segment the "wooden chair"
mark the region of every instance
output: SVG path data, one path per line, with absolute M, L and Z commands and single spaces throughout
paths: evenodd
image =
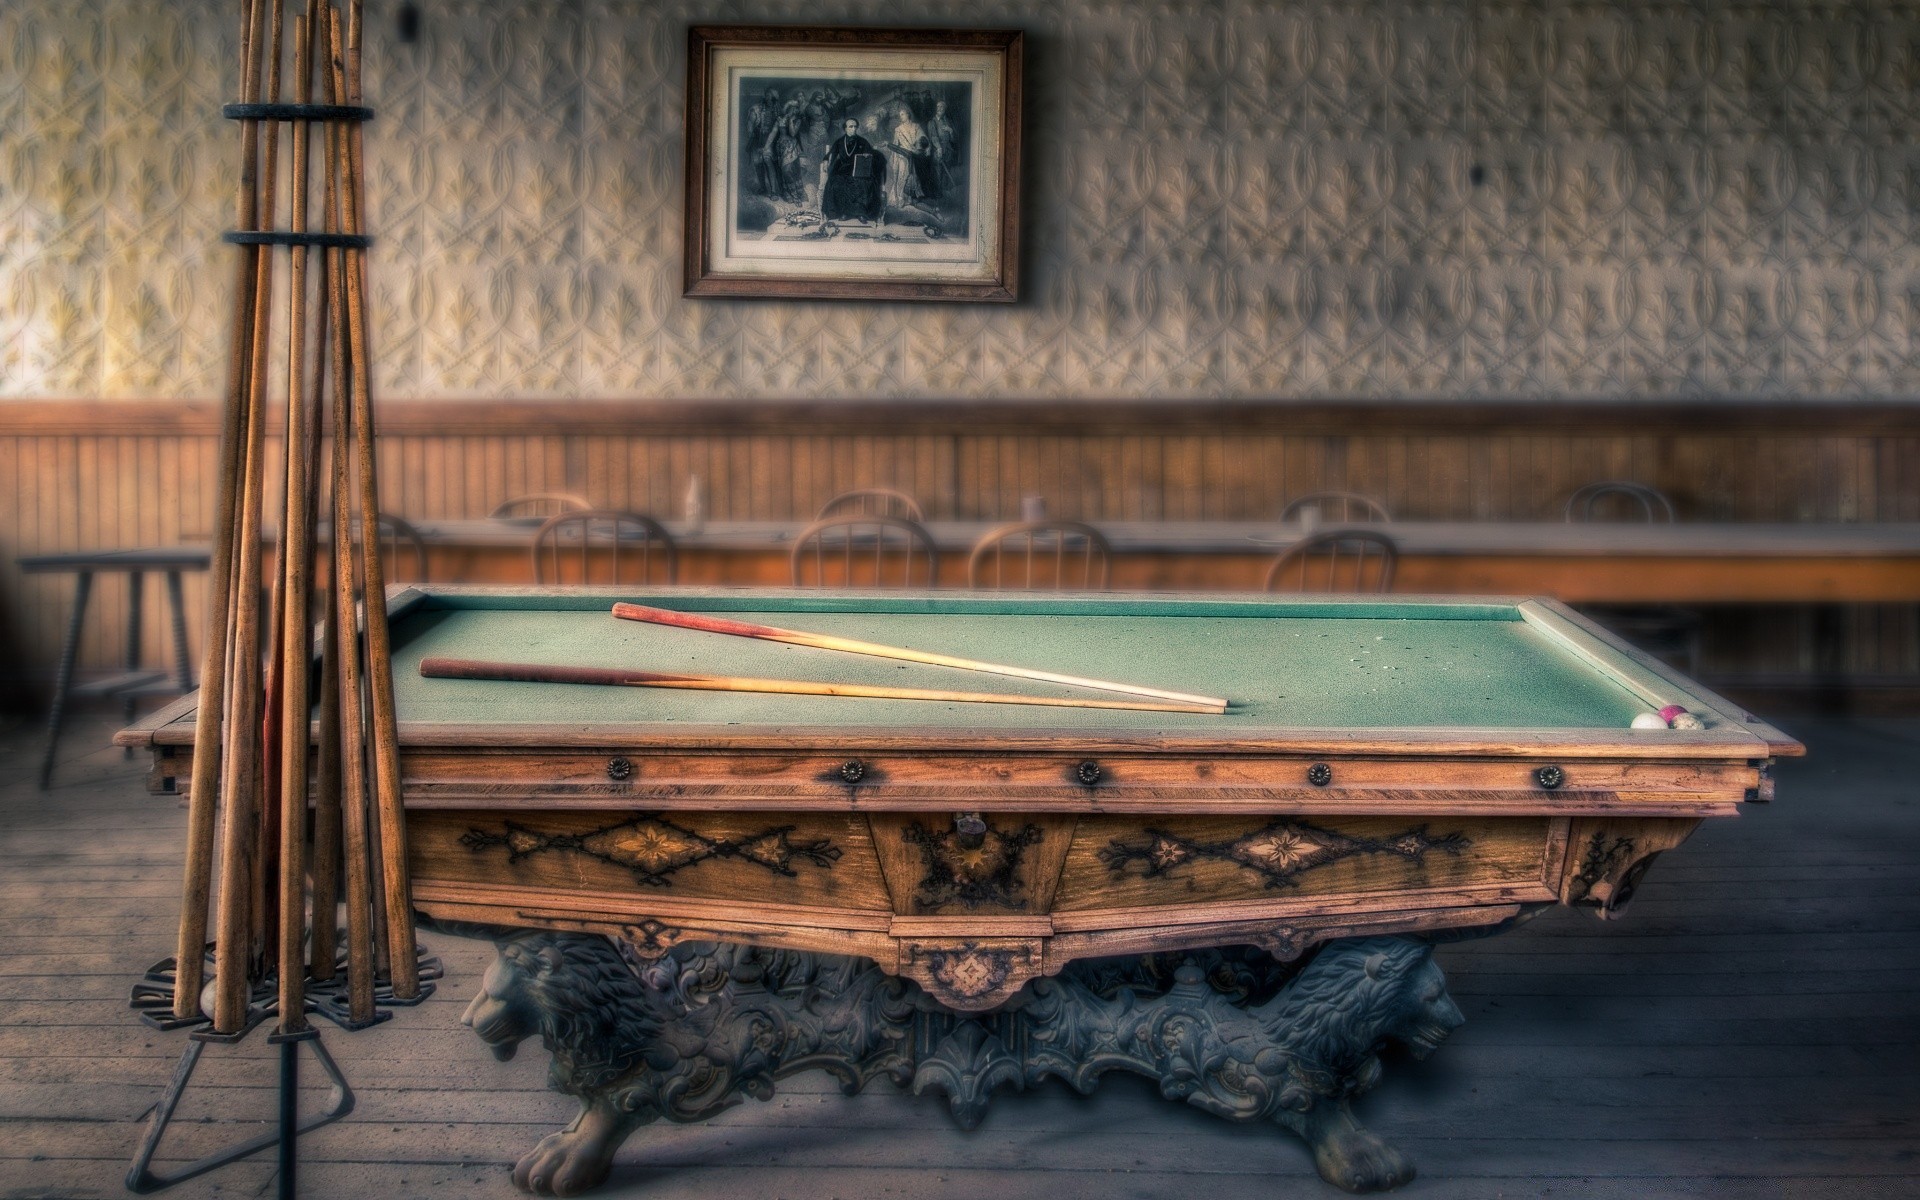
M 539 583 L 674 583 L 677 575 L 677 548 L 670 534 L 656 519 L 643 514 L 613 510 L 587 509 L 560 513 L 547 519 L 533 535 L 530 545 L 535 580 Z M 637 560 L 637 578 L 623 578 L 623 567 Z M 565 564 L 578 560 L 578 578 L 568 578 Z M 597 581 L 595 565 L 604 566 L 607 578 Z M 657 567 L 664 578 L 655 578 Z
M 887 587 L 934 587 L 938 576 L 938 553 L 930 534 L 917 521 L 884 515 L 829 517 L 812 523 L 798 535 L 789 559 L 794 586 Z
M 1325 524 L 1382 523 L 1391 522 L 1391 515 L 1383 503 L 1363 494 L 1340 491 L 1325 491 L 1301 495 L 1289 501 L 1283 509 L 1281 516 L 1283 523 L 1297 518 L 1302 510 L 1311 506 L 1318 510 L 1320 520 Z
M 898 490 L 883 488 L 865 488 L 840 493 L 826 502 L 816 514 L 815 521 L 833 517 L 877 515 L 901 518 L 923 523 L 926 519 L 922 506 L 911 496 Z
M 497 505 L 488 515 L 487 519 L 506 521 L 527 521 L 546 518 L 568 512 L 590 510 L 593 506 L 583 498 L 571 494 L 551 493 L 533 493 L 511 498 Z
M 1591 483 L 1576 490 L 1567 500 L 1564 510 L 1564 519 L 1569 522 L 1587 522 L 1606 519 L 1609 509 L 1625 511 L 1620 519 L 1653 523 L 1673 523 L 1676 519 L 1676 509 L 1669 497 L 1655 488 L 1634 482 L 1617 480 Z
M 1111 545 L 1096 527 L 1071 520 L 1049 519 L 1004 525 L 988 531 L 973 548 L 968 562 L 968 586 L 972 588 L 995 588 L 1104 590 L 1109 586 Z M 1010 557 L 1014 580 L 1007 579 Z
M 1385 593 L 1391 589 L 1399 555 L 1398 546 L 1391 537 L 1369 530 L 1329 530 L 1303 539 L 1274 560 L 1265 582 L 1265 591 Z
M 422 536 L 411 523 L 396 515 L 381 513 L 378 519 L 382 563 L 386 584 L 426 582 L 430 576 L 427 546 Z M 406 568 L 410 560 L 411 570 Z
M 1581 605 L 1581 611 L 1647 651 L 1682 666 L 1690 676 L 1699 674 L 1703 620 L 1698 612 L 1679 605 Z M 1630 481 L 1609 480 L 1590 483 L 1576 490 L 1565 503 L 1564 518 L 1569 524 L 1611 520 L 1629 523 L 1674 523 L 1677 511 L 1670 498 L 1656 488 Z

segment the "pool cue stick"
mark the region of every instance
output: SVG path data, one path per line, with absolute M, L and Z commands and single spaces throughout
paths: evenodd
M 260 817 L 259 773 L 261 688 L 259 611 L 261 494 L 263 486 L 268 311 L 272 297 L 272 254 L 262 252 L 256 263 L 248 388 L 248 427 L 239 516 L 235 532 L 238 565 L 230 598 L 234 606 L 230 671 L 233 685 L 223 731 L 221 795 L 226 804 L 227 820 L 222 849 L 219 927 L 216 937 L 215 1029 L 232 1034 L 245 1026 L 250 981 L 256 964 L 253 940 L 259 873 L 256 842 Z M 261 158 L 255 216 L 269 224 L 274 213 L 274 159 L 265 153 Z M 255 48 L 263 42 L 267 0 L 254 0 Z M 271 123 L 265 141 L 269 150 L 276 143 Z
M 251 359 L 246 353 L 246 333 L 252 328 L 257 262 L 262 247 L 238 246 L 234 282 L 235 307 L 231 331 L 218 458 L 214 524 L 208 596 L 208 628 L 204 647 L 194 744 L 197 749 L 189 787 L 187 844 L 175 962 L 174 1017 L 184 1020 L 201 1015 L 203 968 L 214 855 L 224 709 L 227 695 L 228 650 L 241 469 L 248 432 L 246 422 Z M 235 202 L 235 227 L 254 230 L 258 122 L 241 121 L 241 164 Z M 253 30 L 261 0 L 253 0 L 242 24 L 242 101 L 257 100 L 259 83 Z
M 337 663 L 341 773 L 340 801 L 347 914 L 349 1006 L 353 1021 L 372 1021 L 374 1014 L 374 951 L 367 819 L 365 751 L 361 703 L 361 675 L 357 644 L 357 625 L 347 493 L 345 448 L 337 433 L 332 467 L 335 495 L 333 506 L 334 641 Z M 335 414 L 345 406 L 339 393 L 345 384 L 335 379 Z
M 657 672 L 616 668 L 556 666 L 430 657 L 422 660 L 419 669 L 423 677 L 624 686 L 710 691 L 788 694 L 856 698 L 1029 705 L 1034 706 L 1219 714 L 1212 707 L 1165 701 L 1033 696 L 818 682 L 814 681 Z
M 312 893 L 309 976 L 318 982 L 335 978 L 338 942 L 339 860 L 341 848 L 339 671 L 336 614 L 329 591 L 322 606 L 319 686 L 320 706 L 311 859 Z M 317 525 L 323 491 L 323 414 L 327 394 L 331 290 L 328 252 L 315 255 L 316 279 L 315 349 L 309 408 L 309 450 L 313 462 L 306 514 L 308 546 L 317 549 Z M 325 45 L 318 0 L 309 0 L 314 46 Z M 332 174 L 327 168 L 326 130 L 322 129 L 322 170 L 329 202 L 332 195 Z
M 377 802 L 378 762 L 366 725 L 372 697 L 365 623 L 372 610 L 374 593 L 365 579 L 365 559 L 353 556 L 352 517 L 359 492 L 353 485 L 358 443 L 348 449 L 345 471 L 335 482 L 345 491 L 336 511 L 347 514 L 336 528 L 344 532 L 353 569 L 345 577 L 354 602 L 350 642 L 344 645 L 353 657 L 355 705 L 350 724 L 343 719 L 343 730 L 360 753 L 361 784 L 357 791 L 360 819 L 357 855 L 369 873 L 381 859 L 377 821 L 366 810 Z M 357 335 L 361 281 L 354 248 L 342 248 L 338 260 L 341 280 L 335 297 L 338 345 L 335 445 L 346 446 L 349 437 L 357 438 L 354 391 L 359 381 L 357 356 L 364 340 Z M 329 4 L 328 87 L 333 103 L 352 104 L 353 14 Z M 339 232 L 357 233 L 353 153 L 350 130 L 342 126 L 335 131 L 335 218 Z M 365 895 L 369 933 L 371 981 L 386 969 L 388 961 L 384 897 L 368 874 Z M 361 536 L 372 541 L 377 551 L 377 513 L 360 512 Z
M 612 607 L 614 617 L 727 635 L 941 666 L 1179 702 L 1223 713 L 1230 703 L 1224 699 L 994 663 L 835 636 L 781 628 L 621 602 Z
M 279 906 L 282 814 L 280 799 L 280 698 L 282 642 L 281 629 L 285 599 L 280 568 L 267 578 L 263 550 L 260 571 L 270 602 L 259 624 L 266 657 L 256 668 L 263 672 L 260 715 L 259 746 L 256 757 L 256 791 L 260 814 L 256 827 L 256 860 L 252 924 L 252 978 L 263 979 L 276 974 L 281 927 Z M 271 0 L 266 101 L 281 102 L 286 0 Z M 279 199 L 277 190 L 280 120 L 268 124 L 263 170 L 266 228 L 280 229 Z M 263 413 L 271 403 L 263 391 L 270 381 L 274 312 L 271 302 L 260 306 L 259 344 Z M 263 439 L 261 522 L 267 519 L 270 477 L 266 473 Z M 280 498 L 272 519 L 284 522 L 285 476 L 280 477 Z M 275 567 L 283 567 L 284 546 Z
M 375 955 L 368 834 L 364 732 L 361 722 L 360 672 L 355 645 L 354 599 L 347 589 L 335 587 L 340 718 L 342 847 L 345 884 L 349 1013 L 354 1022 L 370 1022 L 375 1016 Z M 335 550 L 334 559 L 336 573 L 349 564 L 350 551 Z
M 265 614 L 255 613 L 256 636 L 266 651 L 265 663 L 257 653 L 250 658 L 260 690 L 256 692 L 259 715 L 253 750 L 253 794 L 256 807 L 249 977 L 263 981 L 274 969 L 278 938 L 277 905 L 279 849 L 277 657 L 281 600 L 278 571 L 267 577 L 264 549 L 258 552 L 255 597 L 271 600 Z M 275 312 L 271 300 L 278 260 L 270 248 L 263 255 L 262 301 L 256 309 L 255 381 L 261 395 L 262 439 L 255 522 L 262 529 L 268 514 L 269 484 L 265 454 L 265 421 L 272 404 L 266 391 L 272 380 L 272 348 Z M 278 184 L 280 121 L 266 125 L 262 157 L 261 216 L 264 229 L 280 228 Z M 266 102 L 277 103 L 281 100 L 285 0 L 270 0 L 268 24 Z
M 417 998 L 419 989 L 398 753 L 397 722 L 390 661 L 391 648 L 378 526 L 379 503 L 366 312 L 366 253 L 351 247 L 347 252 L 347 324 L 352 366 L 352 413 L 359 482 L 362 535 L 366 670 L 370 685 L 377 836 L 391 985 L 397 999 Z M 347 233 L 363 232 L 364 172 L 363 134 L 358 122 L 346 130 L 345 174 L 340 191 L 342 223 Z M 348 7 L 344 92 L 348 105 L 361 103 L 362 0 L 351 0 Z
M 310 974 L 315 981 L 332 981 L 336 973 L 342 808 L 341 799 L 341 732 L 339 654 L 337 615 L 330 594 L 323 617 L 320 658 L 320 718 L 318 739 L 312 856 L 312 914 Z
M 305 865 L 310 710 L 308 706 L 310 641 L 309 606 L 313 550 L 308 526 L 310 494 L 307 397 L 304 393 L 308 281 L 306 247 L 291 247 L 283 508 L 280 581 L 283 601 L 278 668 L 280 823 L 279 955 L 279 1031 L 287 1034 L 307 1028 L 304 985 L 307 972 Z M 291 150 L 291 232 L 306 233 L 310 123 L 294 124 Z M 303 18 L 295 23 L 293 50 L 300 103 L 311 104 L 313 97 L 309 21 Z
M 349 416 L 346 249 L 334 248 L 331 254 L 333 386 L 332 492 L 332 575 L 339 685 L 342 779 L 341 801 L 347 905 L 349 1015 L 354 1022 L 371 1022 L 375 1016 L 374 985 L 375 958 L 368 837 L 367 789 L 356 600 L 356 573 L 351 544 L 351 463 L 348 450 Z M 329 138 L 329 170 L 333 174 L 328 221 L 333 231 L 341 232 L 346 148 L 344 131 L 333 125 Z M 327 6 L 329 61 L 326 90 L 329 103 L 342 103 L 340 81 L 341 38 L 339 13 Z

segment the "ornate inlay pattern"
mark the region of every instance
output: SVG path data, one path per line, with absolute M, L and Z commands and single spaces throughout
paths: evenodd
M 368 0 L 367 93 L 380 115 L 367 131 L 377 392 L 385 396 L 1434 396 L 1913 395 L 1920 345 L 1920 6 L 1894 0 L 1699 5 L 1679 0 L 1438 0 L 1434 3 L 1063 0 L 1060 4 L 927 0 L 913 14 L 932 24 L 1021 26 L 1030 36 L 1022 304 L 992 311 L 931 304 L 693 303 L 680 298 L 683 32 L 692 20 L 887 24 L 896 11 L 878 0 L 720 4 L 687 0 L 447 0 L 423 7 L 417 42 L 394 39 L 395 0 Z M 215 240 L 230 218 L 235 133 L 213 114 L 233 93 L 237 18 L 231 0 L 10 0 L 0 18 L 0 396 L 211 396 L 222 380 L 230 255 Z
M 1016 964 L 1030 960 L 1029 954 L 1011 949 L 981 946 L 973 941 L 948 949 L 914 947 L 913 958 L 925 961 L 927 980 L 936 994 L 951 999 L 969 999 L 987 996 L 1004 987 Z
M 622 926 L 623 937 L 616 939 L 617 946 L 623 957 L 648 962 L 658 959 L 682 939 L 683 931 L 678 927 L 669 925 L 655 918 L 647 918 L 638 923 Z
M 1588 840 L 1581 861 L 1568 887 L 1568 903 L 1605 908 L 1616 893 L 1615 887 L 1608 885 L 1608 881 L 1618 875 L 1635 859 L 1637 844 L 1633 837 L 1615 836 L 1609 841 L 1605 830 L 1594 831 Z
M 933 832 L 916 820 L 903 829 L 902 839 L 920 849 L 924 872 L 913 899 L 920 908 L 936 908 L 956 902 L 973 909 L 987 903 L 1022 910 L 1029 904 L 1018 873 L 1027 849 L 1043 841 L 1043 830 L 1031 823 L 1011 832 L 989 826 L 978 846 L 965 846 L 956 830 L 949 829 Z
M 781 876 L 796 877 L 795 860 L 829 870 L 843 852 L 827 838 L 797 843 L 789 838 L 797 826 L 785 825 L 736 836 L 710 837 L 653 814 L 638 815 L 582 833 L 536 830 L 507 819 L 499 832 L 471 828 L 459 841 L 474 853 L 504 847 L 510 864 L 542 854 L 578 854 L 628 870 L 644 886 L 668 887 L 675 873 L 715 859 L 743 862 Z
M 1390 855 L 1417 862 L 1434 850 L 1457 856 L 1472 844 L 1466 836 L 1456 831 L 1435 838 L 1424 824 L 1387 837 L 1373 838 L 1324 829 L 1291 819 L 1276 819 L 1259 829 L 1236 838 L 1207 842 L 1151 827 L 1136 835 L 1113 839 L 1098 855 L 1116 876 L 1136 867 L 1146 877 L 1168 876 L 1195 862 L 1231 863 L 1260 876 L 1268 889 L 1295 887 L 1298 876 L 1331 863 L 1362 855 Z

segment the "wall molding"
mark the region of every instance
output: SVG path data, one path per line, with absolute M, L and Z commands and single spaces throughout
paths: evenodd
M 1438 435 L 1554 433 L 1727 435 L 1920 436 L 1920 399 L 1835 401 L 1734 398 L 1677 402 L 1644 400 L 1514 401 L 1284 399 L 1209 401 L 1121 399 L 1047 400 L 775 400 L 630 398 L 583 400 L 456 399 L 383 401 L 375 413 L 382 432 L 395 435 L 904 436 L 954 435 L 1109 436 L 1228 433 L 1324 436 L 1429 434 Z M 105 432 L 145 435 L 214 436 L 219 433 L 219 406 L 214 400 L 110 400 L 80 398 L 0 401 L 0 436 L 97 436 Z

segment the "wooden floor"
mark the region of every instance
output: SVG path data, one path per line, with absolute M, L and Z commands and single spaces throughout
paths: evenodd
M 1711 826 L 1655 867 L 1626 921 L 1609 925 L 1558 910 L 1505 937 L 1441 949 L 1440 957 L 1469 1021 L 1431 1061 L 1389 1060 L 1386 1084 L 1362 1104 L 1363 1119 L 1415 1156 L 1423 1174 L 1399 1195 L 1431 1197 L 1920 1197 L 1920 722 L 1885 720 L 1790 722 L 1813 756 L 1782 768 L 1777 805 Z M 128 987 L 146 965 L 170 954 L 182 808 L 144 793 L 139 765 L 101 747 L 111 727 L 102 716 L 73 729 L 54 791 L 35 792 L 36 728 L 0 727 L 0 1197 L 116 1197 L 145 1112 L 166 1083 L 185 1038 L 143 1029 L 124 1007 Z M 883 1090 L 845 1099 L 822 1077 L 804 1077 L 707 1125 L 643 1129 L 621 1155 L 608 1197 L 925 1198 L 1332 1197 L 1296 1141 L 1266 1128 L 1231 1126 L 1159 1098 L 1145 1082 L 1117 1077 L 1090 1099 L 1058 1087 L 1003 1099 L 976 1133 L 957 1132 L 938 1100 Z M 510 1163 L 539 1137 L 570 1119 L 571 1102 L 545 1090 L 543 1053 L 496 1064 L 457 1020 L 490 954 L 486 945 L 429 937 L 448 968 L 439 996 L 370 1033 L 325 1035 L 359 1095 L 353 1116 L 302 1141 L 304 1196 L 511 1197 Z M 270 1048 L 259 1034 L 238 1048 L 212 1048 L 173 1134 L 175 1162 L 256 1133 L 272 1106 Z M 249 1161 L 174 1190 L 176 1196 L 272 1195 L 272 1164 Z

